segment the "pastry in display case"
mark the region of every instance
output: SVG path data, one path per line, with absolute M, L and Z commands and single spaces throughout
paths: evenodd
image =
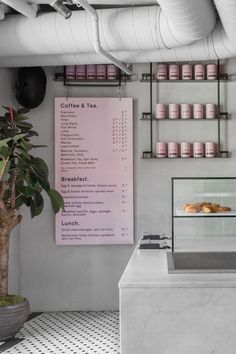
M 198 217 L 205 216 L 236 216 L 236 178 L 231 177 L 225 178 L 208 177 L 206 178 L 172 178 L 172 186 L 173 216 L 191 216 L 189 217 L 198 216 Z

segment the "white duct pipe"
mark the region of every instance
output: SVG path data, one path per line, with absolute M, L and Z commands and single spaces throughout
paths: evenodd
M 161 13 L 167 14 L 167 23 L 165 17 L 162 24 L 163 26 L 162 37 L 165 44 L 166 42 L 166 47 L 169 48 L 175 47 L 192 43 L 207 36 L 213 29 L 215 25 L 216 21 L 215 15 L 211 1 L 199 0 L 190 1 L 188 0 L 158 0 L 163 12 Z M 179 44 L 180 45 L 176 45 L 173 37 Z M 172 36 L 172 42 L 170 41 Z
M 161 9 L 157 6 L 99 10 L 98 12 L 100 24 L 101 44 L 105 51 L 141 51 L 154 50 L 169 47 L 178 46 L 183 42 L 191 43 L 198 39 L 202 28 L 205 30 L 200 34 L 204 36 L 214 27 L 215 21 L 214 11 L 209 5 L 209 0 L 183 0 L 161 0 L 160 3 L 170 4 L 175 2 L 182 5 L 178 11 L 176 23 L 177 28 L 175 30 L 175 23 L 169 19 Z M 8 16 L 4 22 L 0 23 L 0 45 L 1 47 L 0 56 L 41 55 L 56 54 L 87 53 L 94 52 L 92 41 L 91 27 L 92 25 L 90 17 L 83 11 L 78 11 L 73 13 L 70 19 L 66 21 L 59 14 L 55 13 L 42 14 L 33 20 L 19 16 Z M 202 3 L 203 12 L 201 18 L 195 14 L 199 14 L 199 3 Z M 187 33 L 191 32 L 191 40 Z M 188 20 L 185 24 L 186 17 Z
M 86 0 L 73 0 L 74 3 L 78 5 L 79 3 L 91 16 L 93 27 L 93 45 L 96 52 L 109 61 L 115 65 L 128 75 L 132 75 L 132 71 L 126 65 L 119 61 L 114 57 L 102 48 L 100 41 L 99 28 L 99 18 L 96 10 L 91 6 L 90 6 Z
M 123 6 L 123 5 L 127 6 L 144 5 L 152 5 L 157 3 L 157 1 L 155 0 L 132 0 L 134 1 L 126 0 L 121 0 L 117 1 L 111 0 L 88 0 L 89 3 L 93 5 L 112 5 L 114 6 L 119 5 Z M 49 4 L 51 0 L 28 0 L 28 3 L 35 4 Z
M 7 5 L 13 9 L 19 12 L 29 18 L 35 18 L 37 14 L 36 8 L 33 6 L 29 4 L 24 0 L 1 0 L 1 2 Z
M 168 50 L 164 49 L 144 52 L 140 51 L 122 51 L 112 54 L 115 54 L 119 60 L 126 62 L 150 62 L 179 61 L 204 60 L 211 60 L 228 58 L 236 55 L 236 43 L 235 39 L 236 29 L 236 0 L 215 0 L 215 4 L 223 24 L 226 30 L 226 33 L 220 21 L 214 30 L 209 36 L 190 45 Z M 46 56 L 16 57 L 14 58 L 10 57 L 0 58 L 0 66 L 19 66 L 42 65 L 55 65 L 101 63 L 101 58 L 95 54 L 87 54 L 71 55 L 73 54 L 58 56 L 54 55 Z M 229 8 L 229 12 L 225 10 Z
M 147 52 L 139 51 L 122 51 L 113 53 L 117 58 L 123 62 L 131 63 L 158 62 L 183 61 L 197 61 L 223 59 L 231 57 L 236 55 L 236 42 L 230 42 L 225 33 L 220 22 L 219 22 L 214 31 L 206 38 L 191 45 L 172 49 L 164 49 L 157 51 L 145 51 Z M 33 66 L 46 66 L 67 65 L 101 63 L 109 63 L 96 54 L 86 53 L 88 54 L 72 54 L 64 55 L 30 56 L 8 57 L 0 57 L 0 67 L 6 67 Z M 235 22 L 234 26 L 236 26 L 236 20 Z

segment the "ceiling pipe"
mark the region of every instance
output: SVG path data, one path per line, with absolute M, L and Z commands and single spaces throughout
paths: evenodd
M 0 20 L 4 20 L 5 18 L 5 4 L 1 4 L 0 2 Z
M 158 2 L 155 0 L 132 0 L 134 1 L 126 0 L 122 0 L 118 1 L 114 0 L 88 0 L 88 4 L 89 3 L 92 5 L 107 5 L 118 6 L 122 5 L 127 6 L 146 5 L 154 5 Z M 28 3 L 41 4 L 49 4 L 50 2 L 50 0 L 28 0 Z
M 183 61 L 190 61 L 223 59 L 236 56 L 236 0 L 215 0 L 214 2 L 220 17 L 220 20 L 214 30 L 205 38 L 197 41 L 193 44 L 189 45 L 181 46 L 177 48 L 144 51 L 140 50 L 135 51 L 133 50 L 123 50 L 112 53 L 120 60 L 124 62 L 142 63 L 147 62 Z M 13 57 L 4 57 L 0 58 L 0 66 L 6 66 L 53 65 L 87 64 L 92 63 L 101 63 L 101 57 L 96 54 L 87 53 L 83 54 L 79 54 L 57 55 Z
M 33 6 L 29 4 L 24 0 L 1 0 L 1 2 L 7 5 L 18 12 L 31 19 L 36 17 L 37 13 L 36 7 Z
M 166 48 L 177 47 L 181 45 L 187 45 L 205 37 L 212 31 L 216 23 L 216 17 L 212 2 L 203 0 L 157 0 L 161 8 L 160 25 L 162 29 L 161 34 Z M 164 18 L 163 14 L 167 14 Z
M 163 49 L 169 47 L 179 46 L 184 43 L 192 43 L 198 39 L 201 27 L 210 31 L 215 26 L 215 16 L 213 7 L 203 7 L 204 11 L 200 19 L 196 17 L 194 11 L 197 10 L 196 0 L 183 1 L 182 7 L 178 12 L 178 25 L 175 32 L 174 24 L 170 25 L 170 21 L 168 17 L 168 12 L 164 13 L 159 6 L 151 6 L 128 8 L 98 10 L 101 47 L 115 57 L 117 56 L 111 52 L 124 51 L 138 51 L 143 52 L 144 57 L 146 51 Z M 65 21 L 60 14 L 54 13 L 46 13 L 42 14 L 33 20 L 17 15 L 7 16 L 5 20 L 0 25 L 0 56 L 40 55 L 57 54 L 61 55 L 66 54 L 94 53 L 92 27 L 91 15 L 89 15 L 84 11 L 75 11 L 69 20 Z M 204 4 L 209 3 L 210 0 L 198 0 L 198 2 Z M 161 0 L 166 4 L 175 1 L 173 0 Z M 202 32 L 202 38 L 208 34 Z M 188 32 L 191 32 L 191 38 L 189 38 Z M 187 15 L 188 21 L 184 21 Z M 207 27 L 204 27 L 204 23 L 207 23 Z M 174 0 L 179 3 L 180 0 Z M 183 23 L 180 27 L 180 22 Z
M 90 6 L 86 0 L 71 0 L 74 4 L 82 6 L 86 12 L 87 11 L 90 15 L 92 20 L 93 28 L 93 45 L 95 52 L 107 59 L 107 60 L 115 65 L 128 75 L 132 75 L 132 70 L 129 69 L 126 64 L 124 64 L 116 59 L 116 58 L 103 49 L 101 45 L 99 31 L 99 18 L 96 10 L 91 6 Z

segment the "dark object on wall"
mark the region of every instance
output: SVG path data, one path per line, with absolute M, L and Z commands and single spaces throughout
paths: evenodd
M 43 101 L 45 96 L 46 90 L 47 79 L 44 70 L 40 67 L 25 67 L 23 68 L 19 68 L 17 73 L 18 75 L 16 85 L 16 99 L 23 107 L 32 109 L 40 105 Z

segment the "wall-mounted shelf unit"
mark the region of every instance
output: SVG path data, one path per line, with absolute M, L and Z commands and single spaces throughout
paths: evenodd
M 154 64 L 150 63 L 149 73 L 143 73 L 140 82 L 149 84 L 150 108 L 149 112 L 143 112 L 141 120 L 144 121 L 148 121 L 150 125 L 150 150 L 143 151 L 142 159 L 147 159 L 153 159 L 152 158 L 160 160 L 174 160 L 177 158 L 162 158 L 156 157 L 153 151 L 153 122 L 158 123 L 169 121 L 170 122 L 178 122 L 180 123 L 185 121 L 189 122 L 192 121 L 203 121 L 207 122 L 211 121 L 217 123 L 217 149 L 216 158 L 226 158 L 230 157 L 230 152 L 222 146 L 221 138 L 221 121 L 228 121 L 230 118 L 230 113 L 225 111 L 221 111 L 221 83 L 226 83 L 230 81 L 228 74 L 220 74 L 220 62 L 218 59 L 217 63 L 218 71 L 217 80 L 159 80 L 155 79 L 153 72 L 153 65 Z M 216 118 L 207 118 L 197 119 L 193 118 L 185 119 L 183 118 L 173 119 L 166 117 L 163 119 L 158 119 L 154 117 L 153 110 L 153 82 L 159 85 L 164 83 L 171 84 L 189 84 L 187 83 L 205 84 L 205 83 L 217 85 L 217 113 Z M 182 158 L 181 159 L 187 160 L 190 158 Z M 194 158 L 196 160 L 200 158 Z
M 63 72 L 55 73 L 54 77 L 54 81 L 63 83 L 64 86 L 80 86 L 89 87 L 93 86 L 106 87 L 106 86 L 111 87 L 117 87 L 121 86 L 122 83 L 125 83 L 133 81 L 133 80 L 132 76 L 127 75 L 119 70 L 118 72 L 118 76 L 116 80 L 109 80 L 111 79 L 103 80 L 98 80 L 100 79 L 94 80 L 89 80 L 91 79 L 86 80 L 82 80 L 70 79 L 71 80 L 66 79 L 65 71 L 65 67 Z
M 167 121 L 172 122 L 176 122 L 193 121 L 191 122 L 203 121 L 207 122 L 211 121 L 215 122 L 218 118 L 181 118 L 175 119 L 167 117 L 165 118 L 159 119 L 153 116 L 152 119 L 154 121 L 161 122 L 165 122 Z M 222 120 L 226 120 L 230 119 L 230 115 L 229 112 L 220 112 L 220 119 Z M 146 117 L 143 117 L 139 119 L 145 121 L 150 121 L 150 115 L 149 113 L 149 117 L 147 117 L 147 112 L 143 112 L 144 115 L 146 115 Z

